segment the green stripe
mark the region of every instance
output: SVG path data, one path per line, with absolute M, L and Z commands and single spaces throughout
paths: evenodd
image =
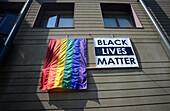
M 73 48 L 74 39 L 68 39 L 67 50 L 66 55 L 65 66 L 63 80 L 62 87 L 65 88 L 70 88 L 71 78 L 72 66 L 72 62 Z

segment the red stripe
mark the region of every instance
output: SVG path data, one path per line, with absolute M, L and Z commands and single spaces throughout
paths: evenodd
M 48 78 L 50 70 L 51 62 L 53 56 L 54 44 L 57 42 L 54 40 L 50 40 L 49 43 L 47 53 L 46 58 L 43 69 L 42 68 L 42 73 L 41 82 L 39 88 L 39 89 L 43 90 L 47 89 Z

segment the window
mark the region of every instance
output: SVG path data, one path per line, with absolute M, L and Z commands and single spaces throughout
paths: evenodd
M 39 14 L 34 25 L 34 27 L 52 28 L 61 28 L 65 27 L 69 28 L 70 27 L 74 27 L 74 4 L 72 3 L 44 3 L 46 4 L 42 4 Z
M 24 2 L 1 2 L 0 5 L 0 37 L 3 38 L 4 41 L 10 32 L 12 28 L 15 23 L 19 13 L 20 13 L 21 10 L 24 4 Z
M 129 4 L 112 4 L 102 3 L 101 5 L 102 13 L 103 17 L 104 27 L 108 27 L 125 28 L 132 28 L 136 27 L 140 28 L 142 27 L 134 11 L 133 9 L 132 11 L 132 6 Z
M 19 13 L 20 13 L 21 10 L 24 4 L 24 2 L 0 2 L 0 53 L 1 51 L 4 46 L 4 44 L 12 28 L 15 23 Z

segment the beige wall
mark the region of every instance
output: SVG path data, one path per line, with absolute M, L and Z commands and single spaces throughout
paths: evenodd
M 75 29 L 43 29 L 33 28 L 33 25 L 39 10 L 41 2 L 47 2 L 47 0 L 39 0 L 38 2 L 34 0 L 23 22 L 14 42 L 14 46 L 9 54 L 5 65 L 0 75 L 1 81 L 0 90 L 1 88 L 0 97 L 0 109 L 23 110 L 39 109 L 40 110 L 74 110 L 72 111 L 81 110 L 121 111 L 130 111 L 134 110 L 141 111 L 168 111 L 170 108 L 170 85 L 170 62 L 161 45 L 160 37 L 146 13 L 140 4 L 137 0 L 55 0 L 48 0 L 48 2 L 71 2 L 75 3 L 74 19 Z M 84 37 L 88 39 L 88 66 L 94 66 L 95 64 L 93 42 L 92 37 L 112 37 L 111 34 L 115 37 L 129 37 L 131 40 L 141 68 L 135 69 L 114 69 L 92 70 L 88 70 L 88 89 L 84 91 L 54 91 L 52 92 L 42 91 L 38 89 L 41 76 L 41 72 L 45 59 L 49 38 L 57 38 L 66 37 L 66 33 L 71 37 Z M 104 28 L 100 6 L 100 3 L 131 3 L 140 21 L 144 28 L 142 29 L 108 29 Z M 170 1 L 166 3 L 170 5 Z

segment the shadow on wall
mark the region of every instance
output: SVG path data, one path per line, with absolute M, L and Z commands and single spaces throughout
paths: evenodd
M 110 74 L 113 74 L 111 77 L 115 74 L 121 73 L 126 74 L 124 73 L 137 72 L 143 72 L 142 69 L 141 60 L 136 48 L 132 42 L 133 46 L 133 47 L 136 53 L 137 58 L 140 63 L 139 64 L 140 69 L 108 69 L 94 70 L 90 70 L 87 72 L 88 78 L 88 86 L 87 90 L 78 91 L 76 90 L 68 90 L 56 89 L 50 90 L 48 91 L 49 101 L 50 108 L 59 109 L 61 109 L 65 111 L 71 110 L 76 111 L 76 110 L 80 111 L 84 111 L 84 109 L 86 109 L 90 107 L 95 107 L 100 106 L 102 107 L 100 100 L 111 97 L 107 92 L 112 91 L 118 88 L 122 89 L 120 88 L 122 87 L 114 87 L 115 81 L 119 81 L 120 80 L 107 81 L 106 78 L 110 78 Z M 105 78 L 105 80 L 102 80 L 102 78 Z M 105 86 L 107 87 L 102 87 Z M 96 81 L 98 82 L 95 82 Z
M 90 85 L 88 84 L 87 90 L 71 90 L 61 89 L 57 89 L 49 90 L 49 105 L 51 106 L 53 105 L 57 107 L 56 109 L 63 109 L 65 111 L 72 110 L 76 111 L 76 110 L 80 111 L 84 111 L 85 106 L 86 108 L 86 104 L 88 101 L 92 101 L 98 104 L 100 104 L 98 97 L 98 91 L 95 83 L 93 77 L 89 77 L 91 78 L 87 80 L 91 82 L 92 83 L 94 84 L 89 84 L 92 86 L 88 86 Z M 93 90 L 89 90 L 89 87 L 94 87 L 93 88 Z
M 150 9 L 152 12 L 153 14 L 154 12 L 154 17 L 155 15 L 157 19 L 161 25 L 166 35 L 166 37 L 167 35 L 169 40 L 170 38 L 170 29 L 169 31 L 170 27 L 170 20 L 166 13 L 165 12 L 168 12 L 168 8 L 170 10 L 169 6 L 166 6 L 166 3 L 165 3 L 161 1 L 160 2 L 161 4 L 161 2 L 164 3 L 164 5 L 162 6 L 159 5 L 159 1 L 158 3 L 156 0 L 149 0 L 148 2 L 145 0 L 145 1 L 147 5 Z M 164 7 L 165 4 L 165 7 L 165 11 L 164 11 L 162 7 Z
M 39 36 L 35 36 L 38 37 L 30 36 L 24 40 L 25 32 L 20 31 L 10 52 L 7 58 L 6 64 L 3 69 L 3 73 L 0 74 L 1 82 L 0 80 L 1 85 L 0 98 L 0 110 L 4 111 L 5 110 L 34 110 L 39 109 L 37 110 L 56 109 L 61 109 L 66 111 L 69 110 L 76 110 L 83 111 L 87 107 L 87 103 L 92 101 L 96 104 L 100 105 L 100 98 L 98 94 L 99 91 L 97 85 L 100 84 L 96 83 L 93 76 L 97 73 L 102 74 L 100 75 L 108 74 L 132 72 L 140 72 L 142 67 L 141 65 L 139 69 L 113 69 L 108 71 L 104 70 L 98 71 L 99 70 L 92 71 L 88 71 L 88 89 L 83 91 L 67 90 L 68 91 L 58 90 L 60 89 L 51 90 L 48 92 L 41 91 L 38 89 L 41 75 L 41 71 L 45 58 L 48 46 L 47 42 L 49 29 L 46 29 L 44 36 L 43 34 L 43 39 L 38 39 Z M 22 29 L 27 30 L 25 29 L 33 30 L 28 22 L 24 20 Z M 139 62 L 140 58 L 135 47 L 133 46 L 137 56 Z M 32 35 L 34 35 L 34 32 L 30 32 Z M 41 29 L 38 30 L 41 31 Z
M 44 30 L 40 29 L 33 29 L 31 23 L 29 23 L 33 18 L 29 18 L 29 16 L 26 16 L 28 17 L 30 21 L 28 22 L 26 17 L 25 18 L 15 38 L 14 43 L 9 52 L 7 55 L 7 58 L 1 72 L 0 73 L 0 80 L 1 78 L 0 85 L 0 109 L 1 111 L 12 110 L 34 110 L 38 109 L 41 110 L 45 110 L 44 106 L 43 106 L 42 102 L 37 95 L 41 91 L 37 90 L 37 89 L 39 82 L 39 78 L 41 70 L 40 70 L 43 64 L 42 64 L 45 59 L 46 54 L 48 46 L 47 42 L 49 31 L 49 29 Z M 44 32 L 43 35 L 41 34 L 37 36 L 36 34 L 40 32 Z
M 47 94 L 46 92 L 46 96 L 48 96 L 48 104 L 51 110 L 52 109 L 61 109 L 65 111 L 72 110 L 84 111 L 84 108 L 86 108 L 86 105 L 88 101 L 90 101 L 94 102 L 98 104 L 100 104 L 99 100 L 98 99 L 98 91 L 97 87 L 93 78 L 93 76 L 89 76 L 89 72 L 87 72 L 87 83 L 92 83 L 89 85 L 90 84 L 86 84 L 88 85 L 86 90 L 78 90 L 62 89 L 57 88 L 55 89 L 49 90 Z M 45 106 L 45 109 L 49 107 Z M 87 51 L 88 53 L 88 49 L 87 47 Z
M 4 67 L 3 65 L 2 71 L 0 75 L 1 80 L 0 83 L 1 84 L 0 89 L 0 110 L 4 111 L 7 110 L 36 110 L 57 109 L 61 109 L 66 110 L 75 108 L 83 111 L 86 106 L 88 100 L 92 101 L 96 103 L 100 104 L 98 97 L 98 91 L 93 78 L 94 77 L 90 77 L 90 82 L 94 84 L 91 85 L 93 91 L 89 90 L 79 91 L 72 90 L 72 91 L 61 91 L 52 90 L 48 92 L 41 91 L 38 89 L 41 75 L 41 70 L 44 63 L 47 50 L 48 46 L 49 29 L 40 29 L 32 28 L 32 26 L 27 20 L 27 18 L 25 18 L 15 39 L 14 43 L 9 52 Z M 27 16 L 31 21 L 31 17 Z
M 131 39 L 131 41 L 132 47 L 136 56 L 137 61 L 138 61 L 139 68 L 141 69 L 140 72 L 142 71 L 142 64 L 140 56 L 136 47 L 132 41 Z

